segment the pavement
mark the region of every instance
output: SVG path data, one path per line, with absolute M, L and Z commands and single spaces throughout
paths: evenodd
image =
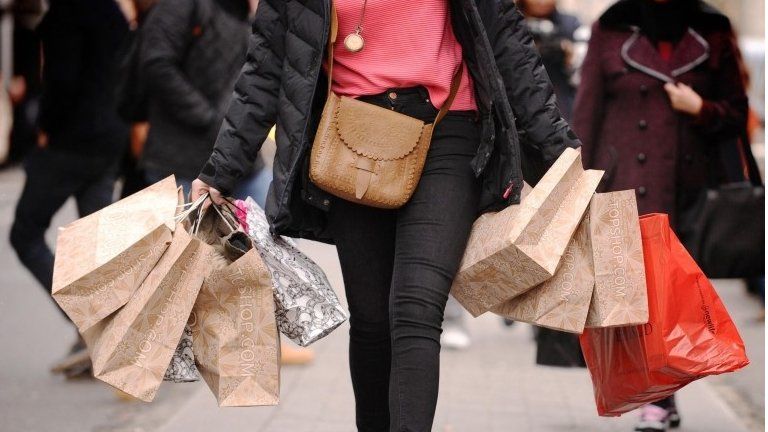
M 215 399 L 204 383 L 180 384 L 164 383 L 155 401 L 150 404 L 122 399 L 107 385 L 92 379 L 69 381 L 49 373 L 49 367 L 65 353 L 76 335 L 57 311 L 48 295 L 37 285 L 16 258 L 6 239 L 24 176 L 18 168 L 0 171 L 0 356 L 0 432 L 54 431 L 139 432 L 189 432 L 218 430 L 260 432 L 354 432 L 354 407 L 346 354 L 348 327 L 344 326 L 313 346 L 317 360 L 307 367 L 286 367 L 282 369 L 280 405 L 274 407 L 218 408 Z M 529 325 L 517 324 L 507 329 L 496 316 L 484 316 L 467 321 L 473 344 L 467 351 L 443 351 L 441 370 L 441 389 L 434 430 L 444 432 L 506 431 L 561 432 L 631 432 L 635 417 L 634 412 L 615 419 L 597 417 L 589 376 L 586 370 L 534 366 L 535 348 Z M 716 281 L 716 287 L 738 325 L 753 363 L 739 372 L 697 381 L 678 392 L 683 432 L 747 432 L 764 431 L 765 324 L 755 319 L 761 312 L 758 302 L 746 294 L 740 281 Z M 344 292 L 334 248 L 303 240 L 299 246 L 324 267 L 337 291 Z M 63 225 L 75 218 L 74 206 L 70 201 L 55 219 L 53 226 Z M 50 230 L 52 244 L 56 230 Z

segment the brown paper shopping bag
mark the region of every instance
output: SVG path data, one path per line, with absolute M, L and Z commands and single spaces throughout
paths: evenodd
M 636 199 L 634 189 L 624 191 L 595 194 L 590 203 L 590 232 L 595 272 L 595 287 L 586 324 L 587 327 L 606 327 L 644 324 L 648 322 L 648 304 L 643 252 Z
M 171 244 L 131 299 L 120 310 L 83 333 L 91 355 L 95 377 L 141 400 L 151 401 L 160 385 L 181 337 L 204 279 L 209 272 L 212 247 L 191 236 L 180 223 L 174 232 Z
M 202 221 L 199 233 L 214 249 L 216 269 L 206 278 L 194 307 L 190 322 L 195 359 L 200 373 L 216 397 L 220 406 L 242 406 L 275 405 L 279 402 L 279 369 L 280 341 L 277 329 L 271 275 L 248 236 L 235 228 L 236 221 L 231 221 L 214 206 L 212 211 L 208 211 Z
M 474 224 L 459 271 L 454 281 L 451 293 L 475 317 L 499 304 L 524 292 L 552 277 L 568 244 L 584 214 L 603 172 L 583 169 L 579 150 L 567 148 L 540 181 L 520 203 L 496 213 L 482 215 Z
M 590 306 L 595 281 L 589 227 L 589 214 L 586 214 L 566 249 L 559 265 L 553 277 L 519 296 L 510 299 L 493 308 L 493 312 L 511 320 L 525 322 L 557 330 L 575 333 L 582 333 Z
M 178 201 L 175 179 L 171 176 L 141 191 L 60 229 L 58 234 L 52 286 L 52 296 L 82 333 L 86 330 L 124 305 L 156 264 L 170 243 Z
M 190 322 L 193 332 L 193 348 L 199 371 L 217 399 L 220 406 L 241 406 L 276 405 L 279 400 L 279 340 L 275 318 L 273 295 L 270 274 L 254 248 L 225 268 L 213 272 L 205 281 L 194 308 Z

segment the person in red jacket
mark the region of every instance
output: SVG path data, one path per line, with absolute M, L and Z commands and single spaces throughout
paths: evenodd
M 655 212 L 669 213 L 675 227 L 679 227 L 679 217 L 707 185 L 728 175 L 717 149 L 719 143 L 735 140 L 746 126 L 748 103 L 737 60 L 738 47 L 728 18 L 700 0 L 621 0 L 608 9 L 594 25 L 574 106 L 573 127 L 583 143 L 582 152 L 586 167 L 606 170 L 601 190 L 635 189 L 640 214 Z M 672 397 L 642 408 L 638 432 L 660 432 L 679 425 L 680 419 Z

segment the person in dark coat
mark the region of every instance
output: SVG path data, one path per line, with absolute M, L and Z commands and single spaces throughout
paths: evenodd
M 558 106 L 566 119 L 570 119 L 572 114 L 572 107 L 576 89 L 572 81 L 574 70 L 572 62 L 574 51 L 575 34 L 581 25 L 580 21 L 576 16 L 561 12 L 557 7 L 557 0 L 518 0 L 518 4 L 530 28 L 545 67 L 554 87 L 558 102 Z
M 738 46 L 728 18 L 704 2 L 697 0 L 621 0 L 608 9 L 594 25 L 574 107 L 574 128 L 583 141 L 582 154 L 587 167 L 606 170 L 601 190 L 635 189 L 640 214 L 655 212 L 669 213 L 675 229 L 679 229 L 679 217 L 704 188 L 725 178 L 727 171 L 719 152 L 722 142 L 735 142 L 746 126 L 748 103 L 738 64 Z M 658 432 L 680 423 L 674 400 L 670 397 L 642 409 L 637 431 Z
M 277 125 L 274 177 L 266 202 L 266 216 L 274 233 L 336 243 L 350 310 L 350 370 L 355 397 L 357 426 L 360 431 L 431 431 L 438 395 L 440 336 L 445 304 L 473 222 L 481 211 L 497 210 L 519 202 L 524 177 L 533 184 L 567 147 L 578 147 L 580 143 L 558 110 L 554 92 L 526 24 L 513 1 L 439 0 L 410 1 L 406 0 L 333 0 L 338 13 L 339 33 L 335 45 L 332 90 L 431 123 L 446 102 L 450 88 L 458 88 L 450 110 L 434 130 L 424 169 L 411 199 L 402 208 L 386 210 L 363 206 L 325 193 L 308 179 L 308 158 L 328 91 L 324 66 L 332 11 L 330 0 L 288 1 L 260 0 L 247 57 L 212 154 L 193 184 L 192 200 L 206 193 L 219 205 L 252 165 L 271 126 Z M 365 24 L 358 28 L 366 42 L 360 53 L 342 42 L 352 35 L 366 5 Z
M 173 173 L 186 192 L 209 156 L 238 73 L 245 60 L 249 30 L 249 0 L 159 0 L 151 9 L 141 27 L 142 39 L 140 55 L 141 69 L 149 97 L 148 123 L 149 129 L 139 165 L 144 171 L 148 182 L 152 184 Z
M 745 129 L 748 103 L 736 58 L 738 48 L 728 18 L 705 3 L 695 0 L 673 0 L 663 3 L 650 0 L 623 0 L 607 10 L 593 27 L 588 52 L 583 65 L 581 85 L 578 89 L 573 124 L 584 145 L 582 151 L 586 166 L 605 170 L 603 190 L 636 189 L 640 213 L 667 212 L 674 219 L 687 196 L 695 196 L 707 183 L 712 173 L 718 174 L 725 169 L 714 151 L 720 141 L 738 136 Z
M 19 258 L 50 296 L 51 291 L 54 257 L 44 238 L 53 216 L 71 196 L 75 198 L 79 215 L 83 217 L 111 203 L 118 161 L 128 144 L 128 127 L 118 116 L 112 91 L 118 62 L 117 53 L 128 31 L 127 21 L 114 0 L 52 0 L 48 11 L 39 27 L 44 59 L 42 79 L 43 90 L 39 122 L 42 133 L 39 148 L 34 149 L 25 160 L 26 181 L 18 203 L 9 239 Z M 71 358 L 88 358 L 81 340 L 73 346 Z M 59 369 L 73 373 L 86 371 L 69 369 L 65 360 Z

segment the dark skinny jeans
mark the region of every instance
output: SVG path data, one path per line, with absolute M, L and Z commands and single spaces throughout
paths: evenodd
M 469 166 L 479 144 L 479 129 L 474 112 L 457 112 L 449 113 L 436 128 L 421 179 L 411 200 L 399 210 L 384 210 L 359 205 L 339 199 L 334 200 L 330 212 L 330 221 L 338 251 L 351 317 L 349 356 L 352 383 L 356 401 L 356 423 L 359 431 L 411 431 L 426 432 L 431 430 L 438 394 L 440 339 L 444 311 L 451 285 L 464 251 L 471 227 L 477 215 L 480 184 Z M 395 99 L 387 92 L 364 100 L 431 122 L 437 113 L 423 88 L 397 90 Z

